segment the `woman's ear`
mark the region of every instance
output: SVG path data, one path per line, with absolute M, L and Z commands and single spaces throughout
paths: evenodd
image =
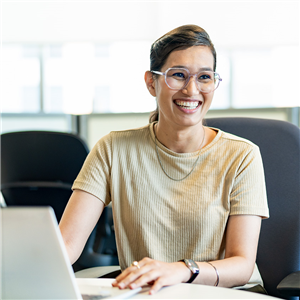
M 152 96 L 156 97 L 155 85 L 155 81 L 153 77 L 153 75 L 150 71 L 146 71 L 145 74 L 144 79 L 148 90 Z

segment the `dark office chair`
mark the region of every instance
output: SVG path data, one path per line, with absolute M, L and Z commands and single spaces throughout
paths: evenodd
M 6 133 L 1 135 L 1 191 L 7 206 L 51 206 L 54 210 L 56 217 L 59 222 L 72 192 L 71 188 L 74 181 L 78 174 L 89 151 L 85 142 L 76 135 L 72 134 L 57 132 L 37 131 L 20 132 Z M 89 239 L 77 264 L 73 265 L 74 271 L 93 266 L 104 266 L 118 263 L 117 259 L 116 248 L 112 223 L 111 208 L 109 207 L 104 209 L 103 213 L 98 223 Z
M 270 218 L 263 221 L 261 231 L 257 257 L 257 264 L 262 276 L 264 282 L 265 288 L 270 295 L 277 297 L 300 296 L 300 275 L 298 271 L 300 270 L 300 129 L 290 123 L 282 121 L 274 120 L 250 118 L 213 118 L 205 120 L 207 126 L 219 128 L 225 131 L 247 139 L 257 144 L 260 148 L 264 167 L 266 182 L 268 201 L 270 213 Z M 277 285 L 288 275 L 293 273 L 287 281 L 276 289 Z
M 56 132 L 38 131 L 25 131 L 1 134 L 1 190 L 7 206 L 20 205 L 33 206 L 51 205 L 59 222 L 71 193 L 71 187 L 74 180 L 79 172 L 86 157 L 89 151 L 85 142 L 77 136 L 72 134 Z

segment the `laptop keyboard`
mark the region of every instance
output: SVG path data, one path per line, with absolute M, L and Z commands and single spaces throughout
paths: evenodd
M 103 293 L 105 294 L 95 295 L 83 294 L 81 295 L 83 300 L 96 300 L 103 299 L 107 298 L 111 296 L 108 292 L 108 294 Z

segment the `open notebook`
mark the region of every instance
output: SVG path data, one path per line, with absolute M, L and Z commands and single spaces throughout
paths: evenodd
M 33 207 L 29 208 L 13 207 L 1 208 L 2 246 L 2 285 L 0 299 L 116 299 L 127 298 L 140 291 L 139 289 L 131 290 L 130 289 L 120 290 L 107 284 L 100 286 L 99 283 L 104 281 L 95 279 L 89 281 L 80 279 L 76 280 L 68 258 L 66 250 L 52 209 L 48 207 Z

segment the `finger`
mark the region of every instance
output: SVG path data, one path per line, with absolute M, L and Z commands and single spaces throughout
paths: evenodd
M 115 282 L 113 283 L 117 282 L 120 282 L 122 280 L 132 272 L 136 270 L 136 267 L 129 267 L 126 269 L 119 275 L 115 278 Z
M 121 274 L 116 277 L 114 282 L 112 284 L 113 286 L 117 286 L 120 281 L 127 276 L 128 272 L 127 270 L 128 269 L 124 270 Z
M 150 295 L 152 295 L 156 293 L 158 291 L 164 286 L 165 286 L 163 278 L 158 278 L 154 283 L 149 292 Z
M 129 287 L 133 289 L 137 287 L 139 287 L 149 283 L 149 281 L 152 285 L 156 279 L 157 280 L 158 277 L 162 276 L 162 271 L 161 266 L 162 268 L 161 262 L 148 258 L 144 258 L 141 262 L 141 264 L 143 263 L 144 264 L 139 273 L 140 276 L 136 278 L 133 282 L 129 284 Z
M 117 286 L 122 289 L 129 286 L 130 284 L 134 282 L 141 276 L 146 273 L 150 270 L 149 266 L 144 266 L 139 269 L 138 269 L 135 267 L 130 267 L 124 271 L 124 274 L 119 275 L 116 279 L 112 284 L 113 286 Z M 130 287 L 133 288 L 135 287 Z
M 121 274 L 116 277 L 114 282 L 112 284 L 113 286 L 117 286 L 119 282 L 120 282 L 125 278 L 131 273 L 137 270 L 138 269 L 140 269 L 140 263 L 138 263 L 139 268 L 136 266 L 132 265 L 124 270 Z
M 159 277 L 160 273 L 158 270 L 148 270 L 150 271 L 146 272 L 131 283 L 130 282 L 129 287 L 132 289 L 136 289 L 134 288 L 140 287 L 149 283 L 150 282 L 154 282 Z

